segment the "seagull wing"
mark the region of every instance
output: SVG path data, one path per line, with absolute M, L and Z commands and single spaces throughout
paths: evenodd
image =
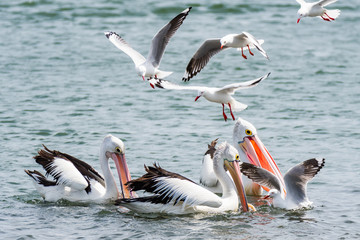
M 335 2 L 337 2 L 337 0 L 321 0 L 318 2 L 316 3 L 323 7 Z
M 244 89 L 253 87 L 257 85 L 263 80 L 267 78 L 270 74 L 270 71 L 269 73 L 259 78 L 252 80 L 244 82 L 231 84 L 225 86 L 218 91 L 221 92 L 229 94 L 233 94 L 237 89 Z
M 281 185 L 280 181 L 274 174 L 267 170 L 249 163 L 241 162 L 240 165 L 240 169 L 243 174 L 253 181 L 270 189 L 277 189 L 280 193 L 281 189 Z
M 284 180 L 286 185 L 287 191 L 288 196 L 294 199 L 306 199 L 306 186 L 309 181 L 318 173 L 325 163 L 325 159 L 312 158 L 301 163 L 291 168 L 287 172 L 284 176 Z
M 121 50 L 130 57 L 136 66 L 137 66 L 145 62 L 146 61 L 145 57 L 135 50 L 122 38 L 117 33 L 113 32 L 104 32 L 105 35 L 109 40 L 111 42 L 118 48 Z
M 183 86 L 176 84 L 173 83 L 166 80 L 158 79 L 151 79 L 150 81 L 156 86 L 159 88 L 174 90 L 192 90 L 201 91 L 207 89 L 207 87 L 197 86 Z
M 189 7 L 179 14 L 174 18 L 167 24 L 159 30 L 159 32 L 153 37 L 152 42 L 147 60 L 152 63 L 152 64 L 156 69 L 160 64 L 160 62 L 165 50 L 166 46 L 171 38 L 179 28 L 189 13 L 191 9 L 191 7 Z
M 212 56 L 213 56 L 222 50 L 228 48 L 224 46 L 221 50 L 221 45 L 219 37 L 215 39 L 209 39 L 204 42 L 196 52 L 191 59 L 188 64 L 185 71 L 184 75 L 182 79 L 184 81 L 188 81 L 203 69 L 207 64 Z
M 261 44 L 254 36 L 249 33 L 245 32 L 243 32 L 243 33 L 255 48 L 257 48 L 260 53 L 266 58 L 269 60 L 269 58 L 266 52 L 261 46 L 262 42 Z

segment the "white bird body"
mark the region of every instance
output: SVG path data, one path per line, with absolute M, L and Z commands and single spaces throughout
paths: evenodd
M 130 199 L 122 199 L 116 200 L 118 204 L 136 212 L 145 213 L 158 213 L 179 214 L 198 213 L 196 212 L 209 213 L 223 213 L 227 211 L 238 211 L 239 205 L 239 197 L 244 211 L 248 211 L 248 207 L 241 180 L 238 170 L 238 166 L 239 156 L 235 148 L 225 142 L 219 145 L 214 157 L 213 166 L 214 172 L 218 180 L 222 186 L 222 198 L 190 180 L 176 173 L 169 172 L 154 164 L 154 167 L 145 167 L 147 173 L 140 178 L 130 181 L 127 185 L 133 191 L 143 190 L 153 195 Z M 233 182 L 226 172 L 225 168 L 229 169 Z
M 186 68 L 182 81 L 188 81 L 205 67 L 210 60 L 211 57 L 223 50 L 231 48 L 235 48 L 242 51 L 242 55 L 246 60 L 247 58 L 243 52 L 243 48 L 247 47 L 251 55 L 255 55 L 249 50 L 256 47 L 265 58 L 270 59 L 265 51 L 261 46 L 265 42 L 262 39 L 258 40 L 252 35 L 246 32 L 242 32 L 241 34 L 230 34 L 220 38 L 207 39 L 203 43 L 193 56 L 189 62 Z
M 222 104 L 223 108 L 223 116 L 225 121 L 228 119 L 224 111 L 224 106 L 226 105 L 229 107 L 233 120 L 236 120 L 231 110 L 237 111 L 241 111 L 247 108 L 247 105 L 239 102 L 232 97 L 236 90 L 250 88 L 255 86 L 268 77 L 271 74 L 269 73 L 256 79 L 244 82 L 231 84 L 225 86 L 221 88 L 208 87 L 202 86 L 181 86 L 162 79 L 151 79 L 149 82 L 160 88 L 166 89 L 177 90 L 194 90 L 198 91 L 198 95 L 195 99 L 196 102 L 202 95 L 208 101 Z
M 297 23 L 299 23 L 300 19 L 304 17 L 319 17 L 326 21 L 328 21 L 335 20 L 340 14 L 340 10 L 337 9 L 333 10 L 329 10 L 324 8 L 324 6 L 326 6 L 337 1 L 338 0 L 321 0 L 317 2 L 308 3 L 303 0 L 296 0 L 301 6 L 299 10 L 298 11 L 298 18 Z
M 284 208 L 289 210 L 292 209 L 304 208 L 310 207 L 312 203 L 307 196 L 307 184 L 321 169 L 325 163 L 325 159 L 320 159 L 314 158 L 305 161 L 289 169 L 284 176 L 284 179 L 287 193 L 285 198 L 281 193 L 280 180 L 274 174 L 260 167 L 247 163 L 240 163 L 241 172 L 252 180 L 271 189 L 268 195 L 263 198 L 272 198 L 274 207 Z
M 167 72 L 159 70 L 160 63 L 166 47 L 170 39 L 175 33 L 181 25 L 187 16 L 191 9 L 191 6 L 179 14 L 157 32 L 157 34 L 153 37 L 148 56 L 146 58 L 134 49 L 122 38 L 118 34 L 114 32 L 105 32 L 105 36 L 118 48 L 130 57 L 133 61 L 135 65 L 135 69 L 139 76 L 142 76 L 143 79 L 148 78 L 164 78 L 170 75 L 173 72 Z
M 67 154 L 56 151 L 52 151 L 47 148 L 39 151 L 38 155 L 34 157 L 37 163 L 43 166 L 46 171 L 46 175 L 52 176 L 54 180 L 49 179 L 36 170 L 34 171 L 24 170 L 32 179 L 37 190 L 46 201 L 56 201 L 62 199 L 78 202 L 95 202 L 99 203 L 118 199 L 122 194 L 122 197 L 130 197 L 135 196 L 124 187 L 124 184 L 131 179 L 125 157 L 125 146 L 121 140 L 109 134 L 104 139 L 100 151 L 100 163 L 104 176 L 100 175 L 96 170 L 86 163 Z M 114 160 L 119 176 L 122 192 L 119 193 L 115 180 L 110 168 L 108 160 L 110 157 Z

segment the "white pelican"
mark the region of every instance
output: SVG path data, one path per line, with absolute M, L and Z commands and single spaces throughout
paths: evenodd
M 258 136 L 256 128 L 249 122 L 239 117 L 235 124 L 233 131 L 233 143 L 236 148 L 239 152 L 241 158 L 243 162 L 251 163 L 257 166 L 259 166 L 271 172 L 276 175 L 279 179 L 281 184 L 282 192 L 282 196 L 285 197 L 286 193 L 284 180 L 280 171 L 276 163 Z M 257 184 L 252 182 L 247 179 L 243 179 L 244 183 L 245 190 L 248 195 L 262 195 L 262 188 Z M 263 187 L 267 191 L 270 189 Z
M 335 20 L 340 14 L 340 10 L 336 9 L 334 10 L 330 10 L 323 8 L 326 6 L 337 1 L 338 0 L 321 0 L 317 2 L 308 3 L 303 0 L 296 0 L 301 6 L 297 14 L 298 14 L 298 18 L 297 23 L 299 23 L 300 19 L 304 17 L 321 17 L 323 20 L 328 21 Z
M 135 69 L 140 77 L 141 75 L 144 81 L 145 77 L 152 78 L 164 78 L 173 73 L 159 70 L 160 63 L 166 47 L 170 39 L 175 33 L 181 25 L 187 16 L 191 9 L 191 6 L 179 14 L 168 23 L 164 27 L 160 29 L 158 33 L 153 37 L 151 45 L 147 58 L 143 56 L 138 52 L 131 47 L 124 39 L 114 32 L 105 32 L 106 37 L 118 48 L 130 57 L 133 61 L 135 65 Z
M 222 213 L 226 211 L 238 211 L 239 205 L 239 196 L 244 211 L 248 211 L 248 206 L 241 179 L 239 169 L 239 156 L 236 149 L 225 142 L 219 145 L 215 154 L 213 164 L 214 171 L 223 189 L 222 198 L 192 181 L 176 173 L 169 172 L 154 164 L 154 167 L 144 167 L 147 173 L 141 177 L 131 181 L 126 184 L 131 191 L 144 190 L 152 195 L 129 199 L 122 199 L 116 200 L 117 204 L 125 207 L 136 212 L 145 213 L 157 213 L 184 214 L 200 212 L 209 213 Z M 233 179 L 233 182 L 227 173 L 225 169 L 228 169 Z
M 249 50 L 256 47 L 265 58 L 270 59 L 265 51 L 261 46 L 264 42 L 264 40 L 257 40 L 252 34 L 245 32 L 240 33 L 242 34 L 230 34 L 225 36 L 221 38 L 207 39 L 200 47 L 193 56 L 189 62 L 186 68 L 182 81 L 188 81 L 203 69 L 207 64 L 212 56 L 213 56 L 222 50 L 230 48 L 236 48 L 242 52 L 242 56 L 247 59 L 246 55 L 243 52 L 243 48 L 247 47 L 250 54 L 255 55 Z
M 162 79 L 151 79 L 150 82 L 154 83 L 154 85 L 160 88 L 175 90 L 194 90 L 198 91 L 198 95 L 196 96 L 195 101 L 196 101 L 202 96 L 209 101 L 222 104 L 224 121 L 227 121 L 227 116 L 224 111 L 225 104 L 228 106 L 233 120 L 235 120 L 234 116 L 233 111 L 241 111 L 247 108 L 248 106 L 235 100 L 232 96 L 236 90 L 240 89 L 244 89 L 253 87 L 259 84 L 263 80 L 267 78 L 271 74 L 269 73 L 259 78 L 252 80 L 244 82 L 231 84 L 225 86 L 221 88 L 208 87 L 202 86 L 181 86 Z
M 301 163 L 295 166 L 288 170 L 284 177 L 286 188 L 287 193 L 285 199 L 282 198 L 280 194 L 282 190 L 280 182 L 278 178 L 272 173 L 264 169 L 248 163 L 240 163 L 241 172 L 249 178 L 259 184 L 264 185 L 271 189 L 268 195 L 263 198 L 273 198 L 273 203 L 274 207 L 289 209 L 295 209 L 300 208 L 307 207 L 311 206 L 312 202 L 310 202 L 307 196 L 307 183 L 318 173 L 325 163 L 325 159 L 312 158 Z
M 257 135 L 257 130 L 251 123 L 240 118 L 239 117 L 235 124 L 233 132 L 233 143 L 239 153 L 241 160 L 264 168 L 274 173 L 281 181 L 283 191 L 282 192 L 285 196 L 285 184 L 282 176 L 275 162 L 260 139 Z M 221 187 L 213 173 L 212 162 L 213 155 L 211 153 L 215 151 L 216 140 L 209 145 L 208 150 L 205 154 L 202 163 L 200 175 L 200 183 L 208 189 L 216 193 L 221 193 Z M 247 178 L 243 179 L 245 191 L 247 195 L 254 195 L 258 196 L 262 194 L 262 188 L 259 184 L 255 183 Z M 267 191 L 270 189 L 263 187 Z
M 109 134 L 104 139 L 100 148 L 100 163 L 104 176 L 102 176 L 92 167 L 88 164 L 76 158 L 64 153 L 50 150 L 44 146 L 45 149 L 39 151 L 37 156 L 34 157 L 36 162 L 41 165 L 45 170 L 47 175 L 53 176 L 54 180 L 48 179 L 38 171 L 25 170 L 26 173 L 33 179 L 35 186 L 38 191 L 46 201 L 56 201 L 60 199 L 65 199 L 70 201 L 93 202 L 104 202 L 118 199 L 120 195 L 116 185 L 116 182 L 110 168 L 108 160 L 110 157 L 114 161 L 118 172 L 122 191 L 120 197 L 134 197 L 133 193 L 127 190 L 124 184 L 128 181 L 131 180 L 125 157 L 125 147 L 123 142 L 119 139 Z

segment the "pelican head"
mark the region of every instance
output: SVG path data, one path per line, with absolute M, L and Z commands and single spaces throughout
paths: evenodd
M 263 143 L 258 136 L 256 128 L 249 122 L 241 118 L 236 121 L 233 132 L 233 141 L 234 145 L 242 155 L 244 163 L 245 162 L 253 163 L 252 164 L 263 168 L 271 172 L 277 176 L 281 181 L 284 194 L 286 193 L 284 180 L 279 169 L 277 165 Z M 269 189 L 263 186 L 266 191 L 269 191 Z
M 217 171 L 217 169 L 223 169 L 228 170 L 235 184 L 239 198 L 240 198 L 243 210 L 244 211 L 249 211 L 249 207 L 247 201 L 243 184 L 241 176 L 240 169 L 239 165 L 240 159 L 238 152 L 235 148 L 226 142 L 223 142 L 218 146 L 214 156 L 214 171 Z
M 121 187 L 123 196 L 121 197 L 126 198 L 132 197 L 132 194 L 125 186 L 126 183 L 131 180 L 131 179 L 125 156 L 125 146 L 123 142 L 118 138 L 110 134 L 105 137 L 101 146 L 101 154 L 105 154 L 105 159 L 107 160 L 111 158 L 115 163 L 119 177 Z

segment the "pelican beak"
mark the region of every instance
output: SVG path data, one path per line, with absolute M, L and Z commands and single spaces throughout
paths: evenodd
M 238 143 L 240 147 L 246 155 L 250 163 L 257 166 L 261 167 L 273 173 L 280 180 L 281 186 L 282 192 L 281 190 L 281 195 L 284 200 L 286 193 L 284 179 L 277 165 L 268 151 L 265 146 L 257 136 L 258 135 L 246 136 L 243 141 Z M 262 185 L 263 190 L 269 191 L 270 189 Z
M 133 198 L 134 196 L 132 192 L 128 190 L 128 189 L 125 184 L 129 181 L 131 180 L 130 172 L 129 171 L 126 161 L 125 154 L 111 153 L 110 157 L 112 158 L 115 163 L 119 177 L 121 189 L 122 191 L 122 198 Z
M 245 212 L 249 211 L 249 207 L 246 196 L 245 191 L 242 180 L 238 161 L 230 161 L 226 160 L 224 161 L 226 169 L 229 170 L 231 177 L 232 177 L 238 193 L 238 195 L 240 199 L 242 207 L 242 210 Z
M 298 24 L 301 18 L 298 18 L 297 22 Z

